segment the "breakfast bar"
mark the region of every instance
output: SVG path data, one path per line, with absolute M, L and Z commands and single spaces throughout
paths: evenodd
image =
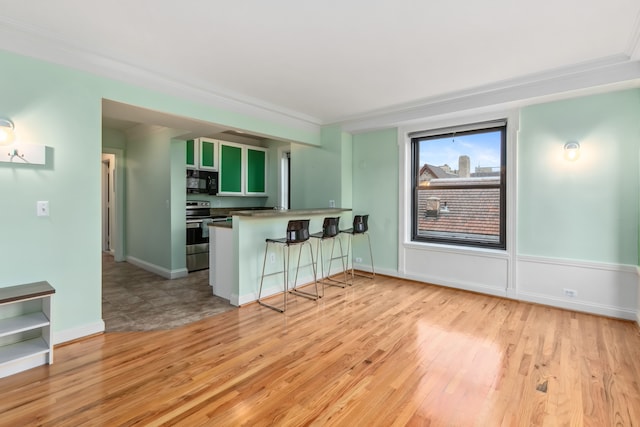
M 284 237 L 288 221 L 296 219 L 310 219 L 310 233 L 321 231 L 323 219 L 329 216 L 340 217 L 340 228 L 349 228 L 352 218 L 351 209 L 335 208 L 285 210 L 281 209 L 234 211 L 231 222 L 213 223 L 209 225 L 210 237 L 210 259 L 209 280 L 213 294 L 229 300 L 232 305 L 239 306 L 257 300 L 265 252 L 265 238 Z M 270 295 L 282 292 L 282 277 L 270 277 L 264 284 L 263 295 Z M 266 269 L 279 270 L 283 264 L 282 255 L 278 250 L 267 254 Z M 301 268 L 298 283 L 309 283 L 313 281 L 313 268 Z M 309 265 L 312 261 L 303 252 L 301 265 Z M 314 243 L 313 249 L 315 258 L 316 247 Z

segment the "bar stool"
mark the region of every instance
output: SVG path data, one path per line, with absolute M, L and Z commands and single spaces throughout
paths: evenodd
M 337 238 L 339 234 L 339 223 L 340 217 L 325 217 L 323 221 L 323 228 L 322 232 L 314 233 L 309 236 L 318 239 L 316 254 L 316 266 L 320 261 L 321 276 L 319 280 L 323 283 L 322 294 L 324 297 L 324 284 L 341 287 L 344 288 L 347 283 L 347 278 L 346 269 L 344 261 L 345 256 L 340 238 Z M 333 259 L 341 259 L 342 265 L 342 271 L 344 275 L 344 280 L 341 281 L 331 278 L 331 267 Z M 332 244 L 327 276 L 324 275 L 324 264 L 325 262 L 323 253 L 324 241 L 331 240 Z M 336 240 L 339 244 L 340 256 L 334 258 L 334 251 Z
M 287 304 L 287 295 L 289 292 L 309 299 L 316 300 L 321 296 L 318 292 L 316 273 L 311 242 L 309 242 L 309 220 L 292 220 L 288 222 L 287 228 L 286 237 L 273 239 L 269 238 L 265 239 L 266 244 L 258 300 L 259 304 L 282 313 L 286 310 Z M 283 273 L 283 286 L 284 304 L 282 309 L 262 302 L 262 294 L 263 282 L 265 277 L 274 275 Z M 309 250 L 314 279 L 315 289 L 315 294 L 308 292 L 302 291 L 296 288 L 302 250 L 304 245 L 308 246 Z M 280 245 L 283 250 L 283 270 L 264 275 L 269 245 L 274 245 Z M 289 290 L 289 280 L 290 252 L 292 246 L 299 246 L 298 258 L 293 288 Z
M 341 230 L 341 233 L 345 233 L 349 235 L 347 254 L 351 259 L 351 276 L 353 282 L 354 276 L 352 240 L 354 236 L 366 236 L 369 246 L 371 266 L 371 275 L 357 274 L 360 276 L 372 279 L 375 277 L 375 273 L 373 259 L 370 237 L 368 233 L 368 219 L 369 215 L 355 215 L 353 221 L 353 227 L 346 230 Z

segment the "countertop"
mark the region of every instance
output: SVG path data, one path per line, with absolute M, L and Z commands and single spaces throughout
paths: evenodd
M 314 209 L 289 209 L 281 210 L 283 209 L 260 210 L 241 210 L 233 212 L 233 216 L 237 216 L 257 218 L 265 218 L 276 217 L 291 216 L 314 215 L 340 214 L 344 212 L 352 211 L 352 209 L 338 208 L 316 208 Z

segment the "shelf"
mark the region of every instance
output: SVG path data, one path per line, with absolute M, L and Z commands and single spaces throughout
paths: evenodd
M 34 339 L 28 340 L 2 347 L 0 347 L 0 366 L 8 363 L 13 362 L 36 355 L 48 353 L 50 350 L 48 345 L 43 338 L 39 337 Z
M 53 363 L 53 355 L 51 318 L 52 300 L 55 290 L 48 282 L 43 281 L 13 286 L 0 288 L 0 379 L 40 365 Z
M 0 288 L 0 304 L 4 304 L 8 303 L 49 296 L 55 293 L 54 289 L 48 282 L 42 281 L 22 285 Z
M 50 325 L 49 320 L 42 311 L 21 316 L 0 320 L 0 337 L 2 337 Z

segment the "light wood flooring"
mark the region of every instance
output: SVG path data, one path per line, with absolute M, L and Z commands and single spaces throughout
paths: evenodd
M 171 330 L 136 332 L 109 332 L 55 348 L 55 364 L 37 368 L 0 380 L 0 426 L 162 425 L 208 426 L 406 426 L 627 426 L 640 425 L 640 333 L 637 324 L 380 276 L 374 280 L 358 279 L 354 286 L 343 289 L 330 287 L 318 303 L 292 295 L 285 315 L 254 304 Z

